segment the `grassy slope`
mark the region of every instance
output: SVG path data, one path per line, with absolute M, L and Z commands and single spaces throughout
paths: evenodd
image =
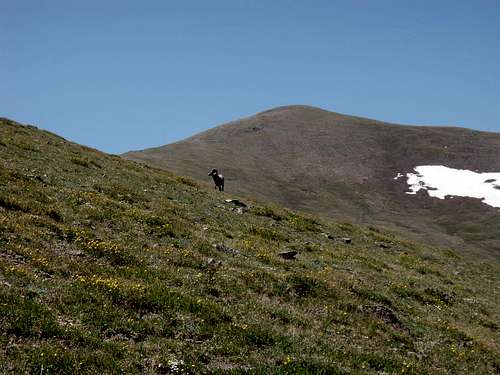
M 1 119 L 0 138 L 0 373 L 97 373 L 240 372 L 381 373 L 448 374 L 492 373 L 499 370 L 499 264 L 473 263 L 450 251 L 424 247 L 377 230 L 323 220 L 279 208 L 253 204 L 243 215 L 224 202 L 226 196 L 204 188 L 187 179 L 73 144 L 49 133 Z M 300 253 L 294 262 L 276 256 L 283 249 L 295 249 Z M 352 244 L 344 243 L 342 237 L 351 237 Z

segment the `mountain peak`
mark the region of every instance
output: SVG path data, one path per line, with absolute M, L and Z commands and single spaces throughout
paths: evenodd
M 307 105 L 295 104 L 291 104 L 293 105 L 287 105 L 275 107 L 258 113 L 257 115 L 269 113 L 275 113 L 289 111 L 295 112 L 306 111 L 310 111 L 317 112 L 319 111 L 329 113 L 327 112 L 332 112 L 318 107 Z
M 226 174 L 228 191 L 254 198 L 276 202 L 289 207 L 327 216 L 337 219 L 354 220 L 365 224 L 380 223 L 392 229 L 415 234 L 417 240 L 428 240 L 435 244 L 446 246 L 452 243 L 464 249 L 500 255 L 500 239 L 493 233 L 499 229 L 492 224 L 481 226 L 482 235 L 469 236 L 468 228 L 476 222 L 500 222 L 499 212 L 477 200 L 464 198 L 438 201 L 424 193 L 409 197 L 406 181 L 393 179 L 399 173 L 412 173 L 418 165 L 442 165 L 451 168 L 485 172 L 500 172 L 500 134 L 471 131 L 455 128 L 420 126 L 404 126 L 336 113 L 305 105 L 289 105 L 274 108 L 209 130 L 177 143 L 143 151 L 127 153 L 125 157 L 168 169 L 201 180 L 206 180 L 206 171 L 215 166 Z M 466 209 L 466 218 L 456 214 Z

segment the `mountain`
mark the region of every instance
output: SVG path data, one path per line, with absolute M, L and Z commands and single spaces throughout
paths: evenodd
M 184 373 L 279 374 L 301 373 L 320 374 L 375 373 L 441 374 L 498 373 L 500 368 L 499 263 L 465 258 L 452 250 L 424 246 L 372 226 L 368 228 L 311 216 L 273 205 L 264 205 L 213 190 L 187 178 L 78 145 L 51 133 L 0 118 L 0 374 Z
M 337 219 L 372 225 L 377 225 L 434 245 L 454 248 L 470 254 L 496 258 L 500 258 L 500 213 L 498 209 L 487 205 L 474 198 L 436 199 L 421 191 L 415 195 L 406 194 L 408 187 L 405 178 L 395 179 L 398 174 L 412 173 L 417 165 L 443 165 L 452 168 L 484 172 L 500 172 L 500 134 L 483 132 L 454 127 L 404 126 L 339 114 L 308 106 L 288 106 L 269 110 L 250 117 L 219 126 L 179 142 L 156 148 L 126 153 L 124 157 L 174 171 L 179 174 L 210 182 L 206 172 L 217 167 L 226 177 L 226 191 L 264 201 L 276 202 L 288 207 Z

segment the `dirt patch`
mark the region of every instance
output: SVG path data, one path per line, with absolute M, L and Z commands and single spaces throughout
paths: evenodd
M 383 305 L 365 305 L 360 307 L 363 313 L 373 316 L 381 320 L 386 324 L 394 328 L 399 331 L 406 332 L 408 333 L 409 331 L 408 327 L 402 322 L 399 319 L 393 311 L 389 308 Z

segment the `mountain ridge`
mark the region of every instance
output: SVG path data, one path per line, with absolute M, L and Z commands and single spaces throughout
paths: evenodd
M 444 165 L 454 168 L 492 172 L 500 170 L 500 134 L 455 127 L 407 126 L 340 114 L 308 106 L 284 106 L 261 112 L 256 115 L 226 123 L 172 144 L 124 154 L 126 158 L 169 169 L 181 174 L 203 181 L 208 170 L 218 166 L 232 183 L 227 187 L 236 193 L 268 201 L 274 201 L 292 208 L 336 218 L 344 218 L 367 224 L 375 223 L 404 231 L 409 227 L 411 233 L 420 233 L 419 239 L 428 237 L 435 244 L 456 246 L 465 250 L 477 249 L 485 255 L 500 256 L 500 242 L 490 238 L 500 228 L 489 222 L 484 232 L 484 241 L 478 240 L 481 236 L 467 233 L 478 222 L 484 222 L 483 214 L 490 221 L 500 220 L 494 209 L 466 198 L 436 202 L 421 193 L 414 197 L 407 197 L 405 182 L 392 180 L 399 173 L 409 173 L 418 165 Z M 465 219 L 465 224 L 461 226 L 453 212 L 463 212 L 466 205 L 473 214 Z M 421 218 L 424 212 L 433 216 L 427 220 Z M 416 225 L 412 224 L 412 215 L 418 217 Z M 433 217 L 439 224 L 431 223 Z
M 254 115 L 245 116 L 216 126 L 171 143 L 169 144 L 174 144 L 186 141 L 190 139 L 211 131 L 217 128 L 228 126 L 233 126 L 238 123 L 257 116 L 266 115 L 288 110 L 291 111 L 303 110 L 320 111 L 326 113 L 333 114 L 340 117 L 355 119 L 369 123 L 381 124 L 385 125 L 401 127 L 406 127 L 443 130 L 441 129 L 451 129 L 475 132 L 486 134 L 497 135 L 500 133 L 491 131 L 479 130 L 456 125 L 431 125 L 401 124 L 393 122 L 374 119 L 370 117 L 358 116 L 333 111 L 309 105 L 292 104 L 294 105 L 283 105 L 259 112 Z M 140 150 L 132 150 L 125 153 L 155 149 L 163 146 L 154 146 L 149 148 Z

